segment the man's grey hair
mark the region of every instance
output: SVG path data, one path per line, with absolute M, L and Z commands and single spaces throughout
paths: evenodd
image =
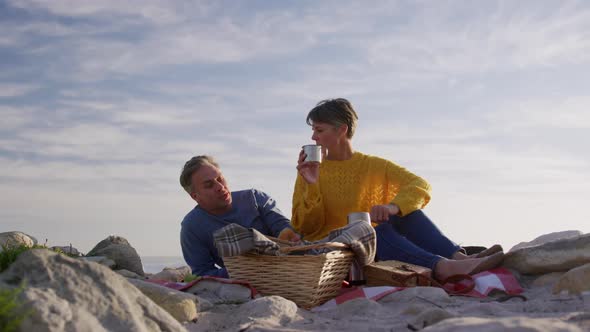
M 180 183 L 183 188 L 186 192 L 190 194 L 194 191 L 192 187 L 192 183 L 191 179 L 194 172 L 198 171 L 203 165 L 210 165 L 219 168 L 219 166 L 212 156 L 202 155 L 200 156 L 196 156 L 187 161 L 184 166 L 181 172 L 180 179 Z

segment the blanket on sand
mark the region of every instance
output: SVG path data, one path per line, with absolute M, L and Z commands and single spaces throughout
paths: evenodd
M 493 291 L 499 291 L 509 295 L 517 295 L 524 291 L 512 273 L 508 270 L 504 268 L 496 268 L 473 275 L 475 286 L 472 291 L 459 295 L 480 298 L 485 298 Z M 405 287 L 380 286 L 376 287 L 359 287 L 343 288 L 341 294 L 335 298 L 319 306 L 312 309 L 313 312 L 328 310 L 348 301 L 359 298 L 367 298 L 376 301 L 392 293 L 404 290 Z M 470 281 L 463 281 L 453 284 L 447 284 L 446 287 L 452 287 L 452 290 L 458 291 L 469 287 Z
M 512 273 L 508 270 L 504 268 L 497 268 L 492 270 L 482 272 L 472 276 L 476 286 L 472 291 L 459 295 L 480 298 L 485 298 L 493 291 L 499 291 L 509 295 L 518 295 L 524 291 Z M 387 295 L 406 289 L 405 287 L 380 286 L 376 287 L 343 287 L 340 295 L 333 299 L 323 304 L 312 309 L 313 312 L 328 310 L 348 301 L 359 298 L 367 298 L 375 301 L 379 300 Z M 251 298 L 257 297 L 257 290 L 247 282 L 216 277 L 204 276 L 196 279 L 190 282 L 174 282 L 163 280 L 151 279 L 145 280 L 147 281 L 180 291 L 185 291 L 201 281 L 206 280 L 229 284 L 238 284 L 251 290 Z M 455 284 L 447 284 L 446 287 L 451 287 L 456 291 L 463 289 L 468 288 L 470 281 L 462 281 Z

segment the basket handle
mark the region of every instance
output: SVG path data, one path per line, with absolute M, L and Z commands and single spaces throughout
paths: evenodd
M 326 242 L 328 243 L 323 243 L 308 245 L 299 246 L 285 247 L 280 248 L 279 251 L 282 253 L 288 253 L 298 251 L 303 251 L 315 249 L 329 248 L 336 249 L 347 249 L 350 247 L 346 244 L 337 242 Z

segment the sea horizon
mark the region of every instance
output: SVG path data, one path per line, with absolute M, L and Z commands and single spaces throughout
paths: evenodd
M 166 267 L 174 267 L 174 268 L 183 266 L 187 265 L 182 256 L 140 256 L 143 266 L 144 272 L 149 273 L 157 273 L 162 271 Z

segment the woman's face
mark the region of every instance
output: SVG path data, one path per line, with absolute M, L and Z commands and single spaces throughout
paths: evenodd
M 342 129 L 343 125 L 337 127 L 331 124 L 319 122 L 314 122 L 312 126 L 313 134 L 311 139 L 315 141 L 317 145 L 321 145 L 329 149 L 334 147 L 338 145 L 342 140 L 345 135 L 345 130 Z

